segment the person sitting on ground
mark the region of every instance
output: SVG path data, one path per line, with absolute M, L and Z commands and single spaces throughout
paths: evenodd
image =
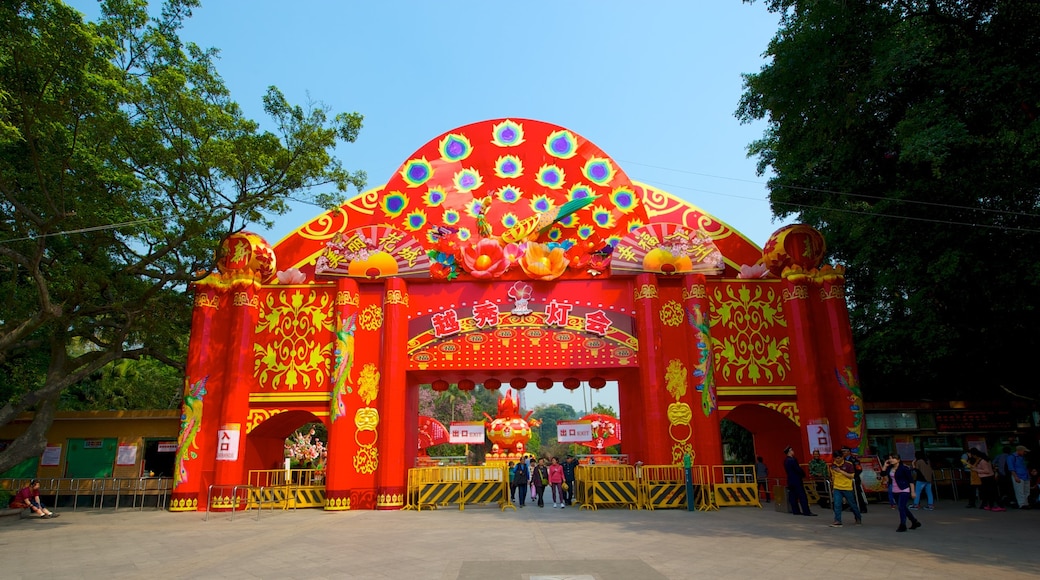
M 19 490 L 10 502 L 9 507 L 16 509 L 23 509 L 28 508 L 37 516 L 43 518 L 49 518 L 58 517 L 58 514 L 54 514 L 43 505 L 39 497 L 40 482 L 36 479 L 32 479 L 28 486 Z

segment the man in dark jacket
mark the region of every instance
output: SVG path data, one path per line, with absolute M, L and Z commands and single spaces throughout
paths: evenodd
M 803 482 L 806 475 L 805 471 L 800 465 L 794 455 L 793 447 L 789 446 L 783 450 L 786 457 L 784 461 L 784 467 L 787 478 L 787 483 L 788 499 L 792 514 L 796 515 L 813 516 L 818 515 L 811 512 L 809 508 L 808 501 Z
M 565 505 L 570 506 L 573 500 L 575 491 L 575 469 L 579 464 L 577 459 L 573 455 L 568 454 L 563 464 L 564 477 L 567 488 L 564 492 Z

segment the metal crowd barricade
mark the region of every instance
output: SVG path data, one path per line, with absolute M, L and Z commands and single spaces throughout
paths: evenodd
M 636 475 L 636 467 L 631 465 L 587 465 L 575 470 L 575 483 L 577 487 L 576 500 L 580 505 L 580 509 L 590 509 L 595 510 L 601 507 L 619 507 L 626 506 L 630 509 L 637 509 L 641 508 L 640 497 L 640 488 Z
M 496 503 L 502 511 L 508 508 L 516 509 L 510 499 L 508 468 L 501 466 L 441 466 L 439 467 L 417 468 L 409 470 L 405 509 L 420 511 L 425 508 L 433 509 L 455 503 L 459 504 L 459 510 L 464 510 L 466 505 Z
M 720 508 L 716 502 L 712 477 L 712 471 L 710 466 L 704 465 L 691 465 L 692 484 L 695 496 L 695 509 L 698 511 L 716 511 Z
M 749 506 L 762 507 L 759 496 L 754 465 L 717 465 L 712 467 L 712 478 L 714 483 L 715 501 L 716 506 Z
M 214 506 L 213 497 L 213 493 L 214 489 L 221 490 L 231 489 L 231 496 L 218 496 L 218 502 L 217 507 L 221 509 L 226 509 L 231 512 L 230 520 L 233 521 L 235 512 L 239 510 L 239 506 L 244 505 L 246 510 L 248 510 L 249 504 L 249 497 L 254 490 L 253 486 L 247 484 L 227 485 L 223 485 L 211 484 L 208 490 L 206 515 L 203 520 L 208 522 L 208 517 Z M 244 498 L 239 498 L 239 490 L 246 490 L 246 494 Z
M 649 510 L 657 509 L 682 508 L 687 506 L 685 468 L 680 465 L 637 466 L 636 465 L 636 476 L 640 486 L 640 506 Z
M 134 491 L 133 507 L 143 510 L 145 506 L 145 498 L 152 496 L 156 497 L 156 509 L 165 509 L 168 496 L 172 486 L 172 478 L 152 477 L 141 477 L 137 481 Z M 138 508 L 138 498 L 140 498 L 140 508 Z

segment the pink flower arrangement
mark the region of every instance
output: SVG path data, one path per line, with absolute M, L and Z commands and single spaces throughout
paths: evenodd
M 499 277 L 509 268 L 510 262 L 501 246 L 495 239 L 483 238 L 475 244 L 468 245 L 462 251 L 463 261 L 469 274 L 476 278 L 485 279 Z

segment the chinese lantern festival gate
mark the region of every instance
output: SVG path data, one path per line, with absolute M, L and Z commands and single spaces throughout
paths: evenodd
M 418 385 L 442 382 L 504 386 L 507 377 L 534 384 L 539 380 L 617 380 L 621 415 L 635 428 L 626 430 L 623 452 L 649 466 L 679 463 L 687 453 L 701 466 L 722 464 L 719 420 L 735 409 L 758 406 L 769 413 L 740 413 L 742 425 L 776 443 L 758 452 L 776 466 L 787 443 L 807 452 L 807 427 L 826 424 L 834 445 L 859 447 L 865 436 L 840 267 L 820 266 L 825 247 L 820 234 L 805 226 L 788 226 L 775 233 L 761 250 L 714 217 L 664 192 L 633 181 L 600 149 L 572 131 L 538 121 L 499 119 L 461 127 L 430 141 L 404 162 L 390 181 L 305 224 L 273 247 L 252 233 L 233 234 L 223 243 L 216 271 L 196 284 L 172 510 L 205 510 L 208 490 L 245 484 L 249 470 L 271 469 L 279 417 L 313 417 L 325 423 L 329 435 L 324 494 L 324 509 L 401 509 L 417 447 Z

